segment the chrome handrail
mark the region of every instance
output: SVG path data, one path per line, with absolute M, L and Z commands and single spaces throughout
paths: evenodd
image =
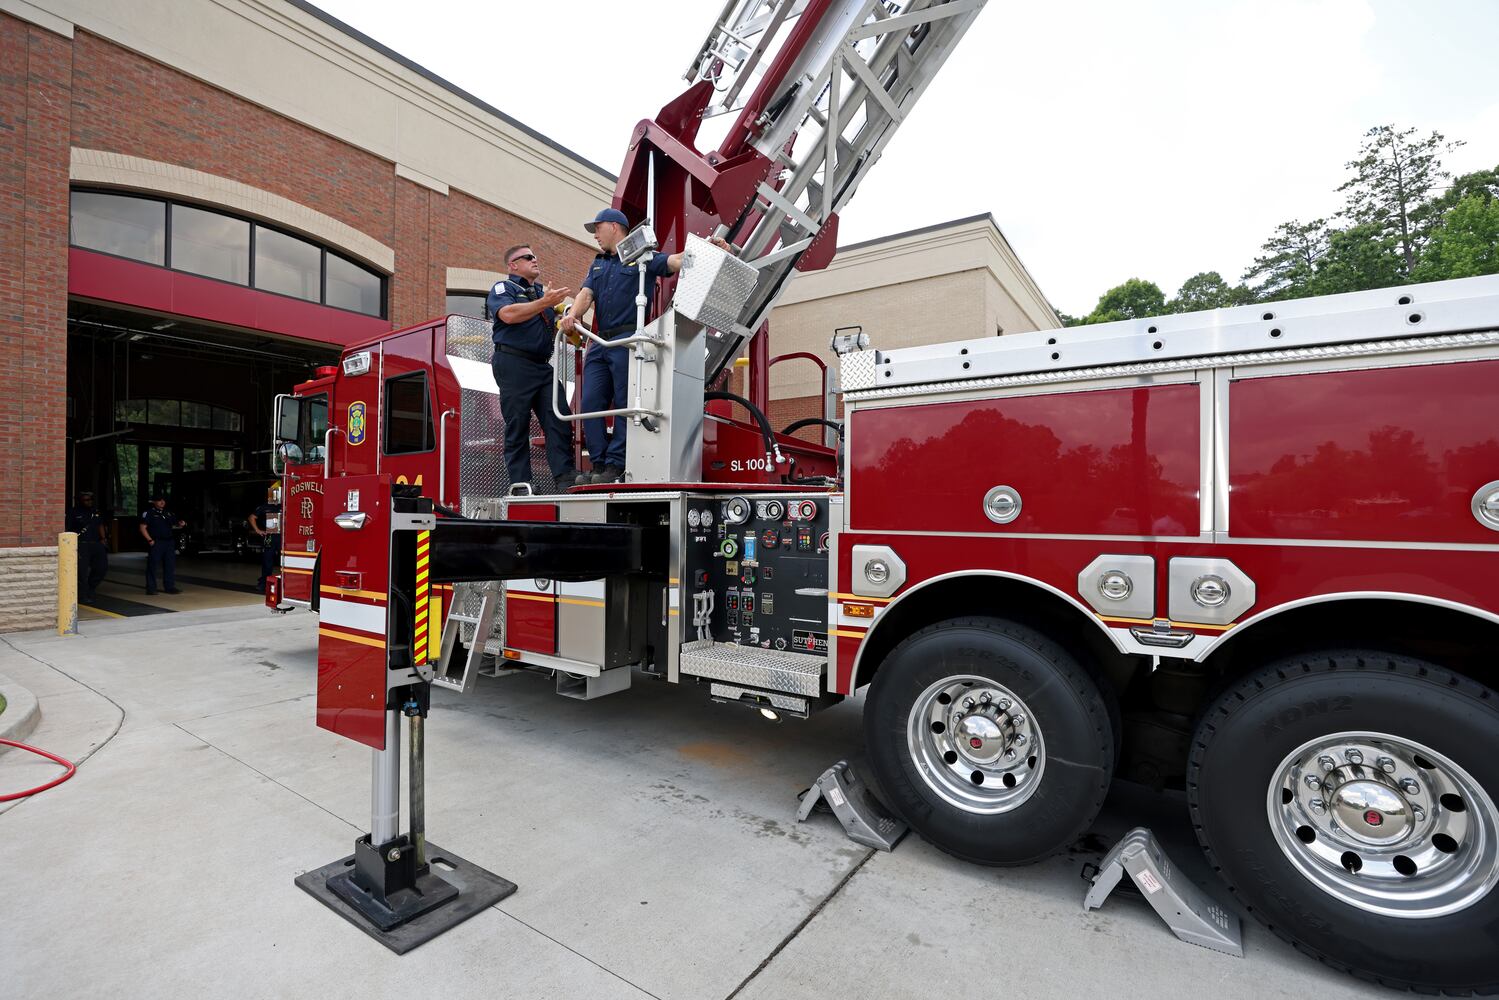
M 441 415 L 439 421 L 439 480 L 438 503 L 446 505 L 446 460 L 445 456 L 446 444 L 446 423 L 449 417 L 458 416 L 458 411 L 452 408 L 447 408 Z
M 560 379 L 553 378 L 554 386 L 551 396 L 554 415 L 567 422 L 614 416 L 665 417 L 665 412 L 641 407 L 629 407 L 572 414 L 563 413 L 559 405 Z M 579 333 L 608 349 L 639 343 L 661 344 L 659 338 L 647 335 L 636 335 L 616 340 L 605 340 L 587 330 L 577 329 Z M 557 358 L 562 349 L 562 340 L 565 335 L 560 329 L 554 335 L 553 360 Z M 581 385 L 578 392 L 581 400 Z

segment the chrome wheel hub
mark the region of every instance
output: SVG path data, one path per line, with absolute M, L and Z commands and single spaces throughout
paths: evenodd
M 908 720 L 908 747 L 920 778 L 942 799 L 969 812 L 988 814 L 1009 811 L 1028 799 L 1038 785 L 1045 760 L 1042 736 L 1026 706 L 1010 690 L 983 677 L 964 675 L 947 678 L 929 686 L 915 699 Z
M 1338 733 L 1303 745 L 1283 760 L 1269 784 L 1267 805 L 1271 829 L 1284 855 L 1315 885 L 1344 902 L 1369 911 L 1392 916 L 1424 918 L 1456 912 L 1484 897 L 1499 880 L 1499 813 L 1490 797 L 1462 767 L 1426 746 L 1384 733 Z

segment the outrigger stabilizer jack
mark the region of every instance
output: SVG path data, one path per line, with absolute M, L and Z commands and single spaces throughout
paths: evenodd
M 465 661 L 457 629 L 448 629 L 449 642 L 428 641 L 442 626 L 442 606 L 433 603 L 432 585 L 538 577 L 580 581 L 646 571 L 646 535 L 655 529 L 629 524 L 565 524 L 437 517 L 431 500 L 420 496 L 418 487 L 393 484 L 388 474 L 328 480 L 323 507 L 331 522 L 323 533 L 317 710 L 318 725 L 373 748 L 371 831 L 355 841 L 353 854 L 296 877 L 296 884 L 394 952 L 405 953 L 516 892 L 516 884 L 425 840 L 425 726 L 439 654 Z M 409 769 L 409 831 L 399 833 L 401 717 L 408 719 Z M 475 634 L 474 643 L 482 653 L 485 637 Z

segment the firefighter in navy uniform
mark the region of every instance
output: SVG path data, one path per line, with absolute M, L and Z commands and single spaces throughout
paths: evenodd
M 78 534 L 78 591 L 80 604 L 94 601 L 97 587 L 105 578 L 108 566 L 107 539 L 103 518 L 94 505 L 94 496 L 92 492 L 84 491 L 78 495 L 78 505 L 68 510 L 66 530 Z
M 148 546 L 148 556 L 146 574 L 146 595 L 154 595 L 157 590 L 157 579 L 160 572 L 165 592 L 169 594 L 181 594 L 175 585 L 175 549 L 174 530 L 185 526 L 185 522 L 166 509 L 166 497 L 158 492 L 152 499 L 152 505 L 142 512 L 140 520 L 140 531 Z
M 274 574 L 279 561 L 281 546 L 281 515 L 280 490 L 278 486 L 273 486 L 267 490 L 267 500 L 256 507 L 248 519 L 250 527 L 262 540 L 261 570 L 256 588 L 264 596 L 267 578 Z
M 486 300 L 487 313 L 493 317 L 493 343 L 492 371 L 499 390 L 501 412 L 504 422 L 504 451 L 510 486 L 532 482 L 530 431 L 530 418 L 534 412 L 542 428 L 548 464 L 559 490 L 575 486 L 580 478 L 572 461 L 570 433 L 553 410 L 554 372 L 551 363 L 554 330 L 557 324 L 556 308 L 571 290 L 565 288 L 548 291 L 539 283 L 540 269 L 536 256 L 528 245 L 516 245 L 506 250 L 505 258 L 510 274 L 491 288 Z M 559 408 L 566 408 L 565 400 L 558 400 Z
M 597 334 L 607 341 L 631 336 L 636 330 L 636 299 L 639 283 L 638 267 L 624 265 L 615 250 L 629 231 L 627 216 L 615 208 L 601 210 L 585 228 L 594 237 L 601 251 L 593 261 L 569 315 L 563 319 L 563 330 L 570 333 L 591 306 L 596 310 Z M 606 349 L 591 343 L 585 356 L 581 404 L 585 412 L 624 408 L 627 404 L 630 351 L 622 349 Z M 625 419 L 615 418 L 612 434 L 605 431 L 605 417 L 584 420 L 584 435 L 594 470 L 591 483 L 617 482 L 623 479 L 626 459 Z M 655 279 L 679 273 L 684 255 L 656 252 L 651 255 L 646 266 L 646 310 L 648 315 L 655 292 Z M 732 247 L 720 238 L 712 239 L 714 245 L 732 253 Z

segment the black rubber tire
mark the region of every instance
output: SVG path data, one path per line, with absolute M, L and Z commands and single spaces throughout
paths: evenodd
M 1462 995 L 1499 993 L 1499 888 L 1454 915 L 1424 919 L 1397 918 L 1368 912 L 1341 901 L 1316 886 L 1288 861 L 1272 835 L 1265 802 L 1269 784 L 1284 758 L 1307 742 L 1341 731 L 1382 732 L 1424 744 L 1460 764 L 1494 799 L 1499 797 L 1499 696 L 1483 685 L 1426 661 L 1374 651 L 1339 649 L 1282 660 L 1228 688 L 1200 720 L 1188 764 L 1187 791 L 1193 824 L 1209 861 L 1244 907 L 1268 928 L 1301 951 L 1337 969 L 1393 988 Z
M 974 863 L 1002 866 L 1022 865 L 1041 860 L 1074 843 L 1096 818 L 1108 790 L 1115 761 L 1115 739 L 1107 705 L 1093 678 L 1064 648 L 1033 629 L 1000 618 L 970 617 L 933 624 L 909 636 L 890 653 L 877 670 L 863 710 L 866 748 L 879 791 L 886 804 L 926 840 L 947 853 Z M 963 673 L 991 678 L 1016 694 L 1028 707 L 1043 736 L 1046 760 L 1041 782 L 1030 798 L 1009 812 L 995 815 L 974 815 L 943 800 L 920 778 L 907 744 L 907 718 L 916 699 L 932 683 Z

